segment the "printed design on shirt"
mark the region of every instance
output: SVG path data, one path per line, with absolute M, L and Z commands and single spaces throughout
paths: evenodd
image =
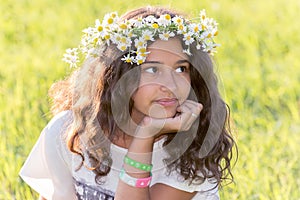
M 74 180 L 76 196 L 77 196 L 78 200 L 114 200 L 114 194 L 112 191 L 101 188 L 101 186 L 97 186 L 87 184 L 82 181 L 79 181 L 74 178 L 73 178 Z

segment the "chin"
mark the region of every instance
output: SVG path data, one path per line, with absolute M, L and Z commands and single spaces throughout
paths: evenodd
M 160 119 L 171 118 L 172 118 L 178 113 L 175 111 L 171 112 L 166 112 L 153 114 L 149 117 Z

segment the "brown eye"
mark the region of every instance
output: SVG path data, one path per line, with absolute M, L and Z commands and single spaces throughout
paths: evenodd
M 149 73 L 155 73 L 159 70 L 158 69 L 157 67 L 149 67 L 143 70 L 146 72 Z
M 175 71 L 179 73 L 182 73 L 187 71 L 187 67 L 185 66 L 180 66 L 176 68 Z

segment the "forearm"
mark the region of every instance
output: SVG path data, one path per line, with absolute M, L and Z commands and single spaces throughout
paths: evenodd
M 153 148 L 154 138 L 144 138 L 146 139 L 138 138 L 133 138 L 133 139 L 128 150 L 127 156 L 132 159 L 146 164 L 151 164 L 152 160 L 152 152 Z M 121 180 L 119 178 L 118 186 L 116 192 L 115 198 L 116 200 L 127 199 L 137 200 L 146 199 L 150 199 L 149 187 L 141 188 L 137 188 L 129 185 L 125 183 Z M 129 176 L 136 178 L 145 178 L 150 176 L 150 172 L 143 171 L 135 168 L 126 164 L 124 164 L 124 169 Z

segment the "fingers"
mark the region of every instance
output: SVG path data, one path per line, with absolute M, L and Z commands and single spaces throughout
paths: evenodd
M 180 129 L 181 131 L 185 131 L 189 130 L 192 125 L 198 117 L 203 107 L 200 103 L 189 100 L 188 100 L 183 103 L 183 104 L 179 106 L 177 110 L 182 113 L 181 114 L 180 116 L 182 117 L 181 121 L 181 125 Z
M 162 134 L 175 132 L 182 131 L 186 131 L 190 129 L 193 123 L 197 120 L 200 113 L 203 107 L 202 104 L 189 100 L 187 100 L 176 109 L 179 113 L 174 116 L 176 117 L 170 118 L 166 118 L 162 119 L 152 118 L 148 116 L 146 116 L 141 124 L 140 123 L 141 127 L 139 127 L 138 135 L 142 137 L 157 137 Z
M 181 105 L 177 108 L 177 111 L 184 115 L 188 115 L 194 118 L 197 118 L 199 115 L 203 107 L 201 103 L 199 103 L 189 100 L 186 101 Z
M 176 114 L 174 118 L 168 118 L 166 121 L 164 128 L 168 130 L 170 130 L 174 132 L 182 131 L 186 131 L 189 130 L 192 125 L 198 117 L 203 107 L 202 104 L 189 100 L 187 100 L 177 108 L 178 114 Z

